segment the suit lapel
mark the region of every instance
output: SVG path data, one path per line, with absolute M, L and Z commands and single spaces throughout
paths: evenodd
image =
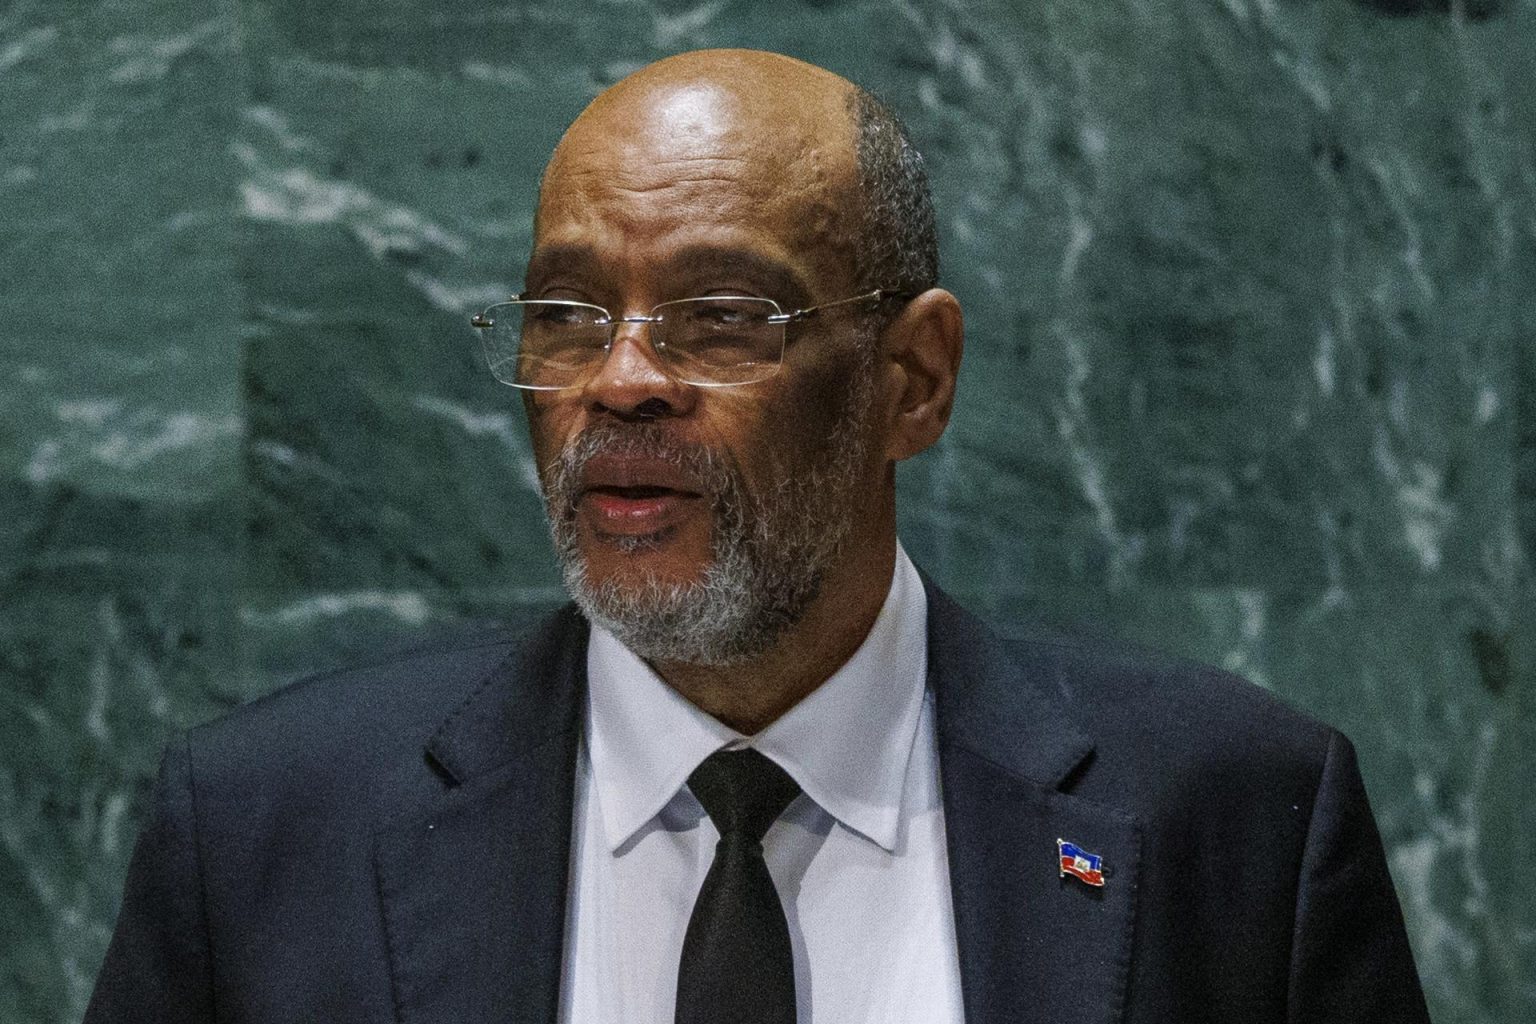
M 403 1024 L 555 1021 L 562 964 L 575 757 L 585 676 L 586 631 L 574 609 L 567 609 L 546 622 L 445 721 L 428 744 L 427 755 L 445 781 L 441 792 L 375 836 L 375 857 L 398 1016 Z
M 929 583 L 929 683 L 936 695 L 946 827 L 964 1006 L 968 1024 L 1035 1022 L 1042 1024 L 1110 1024 L 1121 1019 L 1131 946 L 1140 840 L 1138 823 L 1129 815 L 1070 794 L 1068 780 L 1091 756 L 1092 742 L 1067 715 L 1063 701 L 1048 688 L 1063 669 L 1044 645 L 1022 655 L 1003 643 Z M 1058 838 L 1102 856 L 1107 879 L 1100 889 L 1059 873 Z

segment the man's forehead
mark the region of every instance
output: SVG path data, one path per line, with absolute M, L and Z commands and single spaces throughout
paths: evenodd
M 764 111 L 751 109 L 736 92 L 710 80 L 687 80 L 660 85 L 641 92 L 635 89 L 606 103 L 595 103 L 571 128 L 559 151 L 569 159 L 593 159 L 612 158 L 633 166 L 635 158 L 647 155 L 678 161 L 694 159 L 728 159 L 746 149 L 772 151 Z
M 692 104 L 672 103 L 670 109 L 684 108 L 680 117 L 668 118 L 663 110 L 655 116 L 609 117 L 578 122 L 561 142 L 547 169 L 541 199 L 556 202 L 569 192 L 617 190 L 637 194 L 663 189 L 675 192 L 727 182 L 744 191 L 764 191 L 776 188 L 795 177 L 796 166 L 808 156 L 807 140 L 786 135 L 781 141 L 763 132 L 753 131 L 751 124 L 738 117 L 729 103 L 701 103 L 696 96 Z

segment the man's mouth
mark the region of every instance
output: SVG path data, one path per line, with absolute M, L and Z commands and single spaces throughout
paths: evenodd
M 690 496 L 697 496 L 692 493 L 658 485 L 636 485 L 630 486 L 601 485 L 588 488 L 588 493 L 597 493 L 621 498 L 638 500 L 676 494 Z
M 674 528 L 700 506 L 702 495 L 678 468 L 660 460 L 605 457 L 600 455 L 592 458 L 582 471 L 576 506 L 579 518 L 599 535 L 630 537 L 652 536 Z

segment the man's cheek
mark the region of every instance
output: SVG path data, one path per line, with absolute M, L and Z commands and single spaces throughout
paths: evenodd
M 547 486 L 548 476 L 554 469 L 568 440 L 572 435 L 559 430 L 560 419 L 546 411 L 536 410 L 530 407 L 528 414 L 528 428 L 534 462 L 540 479 Z

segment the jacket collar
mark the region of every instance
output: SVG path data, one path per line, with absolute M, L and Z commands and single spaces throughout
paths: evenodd
M 514 654 L 484 679 L 440 725 L 427 742 L 427 755 L 455 784 L 464 784 L 477 776 L 520 761 L 550 744 L 564 742 L 574 749 L 585 685 L 588 626 L 574 605 L 565 605 L 518 637 Z
M 1057 688 L 1062 670 L 1056 659 L 1045 657 L 1023 665 L 1017 651 L 1009 650 L 993 631 L 957 604 L 924 575 L 929 605 L 928 630 L 929 686 L 940 700 L 941 743 L 967 750 L 1019 778 L 1048 789 L 1055 789 L 1092 753 L 1093 742 L 1069 715 Z

